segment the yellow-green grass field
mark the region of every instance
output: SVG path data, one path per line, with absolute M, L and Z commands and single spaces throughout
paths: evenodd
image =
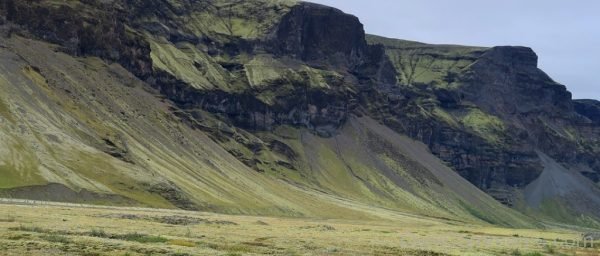
M 532 255 L 600 255 L 599 249 L 569 248 L 555 241 L 578 240 L 579 234 L 573 231 L 555 229 L 549 230 L 509 229 L 490 226 L 473 225 L 445 220 L 408 215 L 398 215 L 395 219 L 374 221 L 294 218 L 224 215 L 212 213 L 136 208 L 101 207 L 69 204 L 43 204 L 0 204 L 0 255 Z

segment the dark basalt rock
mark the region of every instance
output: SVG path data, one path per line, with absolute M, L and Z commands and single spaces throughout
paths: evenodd
M 505 66 L 509 66 L 518 69 L 536 69 L 538 62 L 538 57 L 536 53 L 529 47 L 514 46 L 498 46 L 490 49 L 483 55 L 478 60 L 486 60 L 491 62 L 497 65 Z
M 56 6 L 44 4 L 44 1 L 30 0 L 17 1 L 13 0 L 6 0 L 0 11 L 6 14 L 7 21 L 26 27 L 28 32 L 43 40 L 63 46 L 65 52 L 76 55 L 89 56 L 97 56 L 110 61 L 119 63 L 137 75 L 143 76 L 151 73 L 150 47 L 142 38 L 135 34 L 128 32 L 125 26 L 126 22 L 124 13 L 114 7 L 109 3 L 104 3 L 100 1 L 85 1 L 81 4 L 86 6 L 90 13 L 81 11 L 67 5 L 60 5 Z
M 370 113 L 380 113 L 376 117 L 389 127 L 399 132 L 421 141 L 428 145 L 432 152 L 455 169 L 459 174 L 484 191 L 504 191 L 508 193 L 514 187 L 523 187 L 538 177 L 543 169 L 535 152 L 521 146 L 518 135 L 508 136 L 501 146 L 493 144 L 465 130 L 426 116 L 415 115 L 422 106 L 417 103 L 423 95 L 411 95 L 407 92 L 387 87 L 379 87 L 370 92 Z M 509 198 L 513 195 L 501 194 L 495 194 L 503 198 Z M 456 104 L 456 95 L 452 99 L 452 103 Z M 446 92 L 452 96 L 456 93 Z M 453 106 L 454 109 L 461 106 Z
M 474 63 L 464 82 L 466 86 L 461 90 L 465 100 L 472 101 L 490 113 L 501 116 L 507 116 L 539 112 L 552 112 L 561 115 L 572 110 L 571 99 L 571 93 L 567 91 L 565 86 L 555 82 L 546 74 L 537 67 L 537 56 L 530 48 L 505 46 L 491 48 Z
M 154 193 L 159 195 L 177 207 L 181 209 L 195 211 L 199 210 L 199 209 L 196 203 L 191 201 L 185 193 L 181 189 L 171 182 L 166 182 L 152 185 L 147 184 L 143 184 L 147 189 L 148 192 Z
M 565 86 L 557 83 L 536 66 L 537 56 L 529 48 L 515 47 L 495 47 L 486 53 L 473 65 L 464 82 L 466 86 L 461 91 L 465 100 L 473 102 L 486 111 L 500 117 L 510 124 L 514 124 L 514 129 L 523 139 L 518 142 L 530 151 L 541 150 L 564 164 L 574 164 L 578 162 L 578 155 L 585 155 L 579 142 L 573 139 L 568 129 L 580 130 L 584 138 L 594 138 L 594 128 L 588 128 L 582 125 L 585 121 L 575 107 L 577 104 L 579 111 L 594 118 L 593 103 L 587 107 L 571 100 L 572 96 Z
M 346 14 L 339 10 L 329 7 L 317 4 L 307 3 L 302 3 L 292 8 L 290 12 L 284 16 L 272 35 L 271 43 L 273 46 L 273 51 L 281 55 L 289 55 L 310 62 L 323 63 L 353 67 L 359 65 L 364 61 L 367 54 L 367 46 L 363 26 L 356 17 Z
M 592 100 L 574 100 L 573 102 L 575 111 L 579 114 L 583 116 L 584 116 L 590 120 L 595 123 L 600 123 L 600 101 Z
M 392 84 L 396 82 L 396 73 L 394 67 L 385 55 L 384 47 L 368 45 L 366 41 L 364 29 L 358 18 L 331 7 L 310 3 L 303 2 L 295 6 L 283 17 L 271 34 L 266 49 L 278 55 L 291 56 L 316 66 L 333 66 L 329 68 L 348 71 L 361 82 L 375 80 L 381 83 Z
M 348 102 L 335 95 L 331 95 L 319 90 L 309 90 L 300 89 L 283 98 L 279 99 L 277 105 L 268 105 L 259 100 L 253 94 L 232 94 L 218 91 L 184 94 L 188 96 L 194 95 L 193 98 L 186 98 L 185 102 L 191 102 L 189 107 L 196 106 L 213 113 L 223 114 L 235 126 L 253 131 L 271 131 L 278 126 L 285 124 L 306 127 L 321 136 L 328 137 L 334 135 L 336 131 L 345 121 L 352 109 Z
M 511 129 L 519 140 L 507 144 L 509 148 L 520 147 L 531 157 L 521 157 L 522 160 L 530 161 L 537 158 L 533 152 L 537 150 L 543 150 L 557 159 L 567 162 L 574 160 L 577 145 L 556 130 L 546 124 L 567 124 L 569 118 L 573 117 L 573 107 L 571 103 L 571 94 L 567 91 L 566 87 L 555 82 L 542 71 L 537 68 L 537 56 L 531 49 L 523 47 L 495 47 L 486 52 L 472 67 L 464 82 L 466 85 L 461 92 L 466 100 L 473 102 L 486 111 L 500 117 L 509 124 L 514 125 Z M 519 175 L 512 179 L 524 181 L 525 185 L 540 173 L 542 168 L 538 166 L 531 174 Z M 528 171 L 527 167 L 522 169 L 523 161 L 509 162 L 507 166 L 514 166 L 523 172 Z

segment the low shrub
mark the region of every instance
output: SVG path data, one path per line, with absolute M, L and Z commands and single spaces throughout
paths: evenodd
M 47 234 L 49 235 L 44 235 L 39 238 L 41 238 L 47 241 L 55 243 L 69 243 L 70 241 L 70 239 L 66 237 L 58 235 L 52 234 Z
M 170 240 L 169 239 L 168 244 L 173 245 L 187 247 L 195 247 L 198 245 L 195 242 L 186 240 L 181 240 L 177 239 L 175 240 Z
M 129 234 L 119 235 L 110 238 L 128 241 L 133 241 L 141 243 L 163 243 L 168 241 L 169 240 L 165 238 L 160 236 L 154 236 L 137 233 L 127 233 Z

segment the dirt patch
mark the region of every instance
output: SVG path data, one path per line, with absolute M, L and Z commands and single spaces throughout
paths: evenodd
M 93 217 L 97 217 L 110 218 L 123 219 L 127 219 L 132 220 L 143 219 L 144 216 L 143 215 L 125 214 L 109 214 L 105 215 L 98 215 Z
M 120 140 L 118 144 L 122 144 L 121 145 L 117 145 L 113 140 L 107 138 L 103 138 L 105 139 L 102 139 L 104 146 L 103 144 L 102 151 L 116 158 L 128 163 L 135 164 L 132 159 L 130 155 L 128 150 L 126 148 L 126 144 L 124 140 Z
M 320 231 L 333 231 L 337 230 L 332 226 L 328 225 L 317 225 L 313 226 L 304 226 L 299 228 L 302 229 L 312 229 Z
M 263 221 L 259 220 L 260 221 L 256 221 L 255 224 L 257 225 L 268 226 L 269 224 Z
M 175 215 L 171 216 L 167 216 L 155 217 L 149 218 L 153 221 L 173 225 L 186 225 L 205 224 L 228 225 L 238 225 L 237 223 L 229 221 L 219 220 L 213 220 L 184 216 L 178 216 Z
M 167 224 L 172 225 L 180 225 L 184 226 L 189 225 L 204 224 L 227 225 L 238 225 L 237 223 L 229 221 L 219 220 L 212 220 L 201 218 L 185 216 L 174 215 L 166 216 L 151 216 L 145 215 L 123 214 L 110 214 L 106 215 L 100 215 L 96 217 L 113 218 L 121 219 L 138 220 L 142 220 L 155 222 Z

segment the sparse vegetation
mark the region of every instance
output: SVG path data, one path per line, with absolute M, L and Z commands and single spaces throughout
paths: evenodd
M 53 233 L 53 231 L 48 229 L 46 229 L 36 226 L 27 226 L 21 225 L 17 227 L 11 227 L 7 229 L 9 230 L 16 231 L 20 231 L 38 233 Z
M 44 240 L 55 243 L 61 243 L 66 244 L 71 242 L 71 240 L 64 236 L 53 234 L 47 234 L 45 235 L 39 236 Z
M 24 248 L 29 248 L 26 255 L 44 255 L 56 250 L 77 255 L 103 255 L 108 252 L 114 255 L 273 255 L 412 255 L 435 256 L 458 255 L 516 255 L 520 256 L 563 255 L 560 247 L 541 246 L 538 242 L 542 239 L 549 241 L 566 241 L 576 236 L 576 232 L 525 229 L 521 230 L 454 223 L 450 224 L 446 220 L 413 216 L 390 216 L 386 219 L 376 220 L 321 220 L 298 218 L 279 218 L 259 216 L 225 215 L 205 213 L 159 210 L 161 211 L 145 210 L 143 216 L 140 211 L 116 208 L 108 209 L 54 207 L 44 207 L 44 219 L 39 219 L 39 208 L 4 205 L 0 209 L 0 215 L 19 210 L 19 218 L 14 222 L 0 223 L 0 246 L 5 254 L 25 254 Z M 202 219 L 236 223 L 238 225 L 221 225 L 217 224 L 175 225 L 160 223 L 155 221 L 173 216 L 189 219 Z M 528 249 L 520 248 L 523 243 L 529 244 Z M 61 221 L 68 214 L 69 222 Z M 30 246 L 12 246 L 26 244 Z M 498 248 L 498 243 L 505 247 Z
M 198 244 L 192 241 L 186 240 L 176 239 L 174 240 L 170 240 L 169 239 L 168 244 L 180 246 L 190 247 L 194 247 L 198 246 Z
M 90 232 L 81 234 L 81 235 L 85 235 L 93 237 L 113 239 L 138 242 L 141 243 L 163 243 L 169 241 L 169 240 L 163 237 L 159 236 L 148 235 L 141 233 L 136 232 L 123 234 L 110 234 L 101 229 L 94 229 Z
M 528 252 L 524 253 L 519 250 L 520 249 L 515 249 L 509 254 L 512 256 L 545 256 L 542 253 L 538 252 Z
M 30 239 L 31 237 L 31 235 L 29 234 L 17 234 L 15 235 L 11 235 L 6 238 L 9 240 L 15 240 Z
M 89 234 L 89 236 L 103 238 L 108 238 L 109 236 L 104 230 L 100 229 L 93 229 Z
M 133 241 L 141 243 L 163 243 L 169 241 L 169 240 L 163 237 L 159 236 L 155 236 L 143 234 L 135 232 L 133 233 L 129 233 L 121 235 L 115 235 L 110 237 L 110 238 L 115 239 L 117 239 L 129 241 Z
M 16 217 L 8 216 L 5 218 L 0 218 L 0 222 L 15 222 L 16 219 L 14 218 Z

